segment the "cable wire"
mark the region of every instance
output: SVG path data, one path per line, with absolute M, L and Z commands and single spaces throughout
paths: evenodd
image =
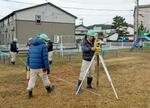
M 119 10 L 115 9 L 98 9 L 94 8 L 96 9 L 90 8 L 80 8 L 74 7 L 70 7 L 58 6 L 62 8 L 72 9 L 81 10 L 94 11 L 134 11 L 132 10 L 125 10 L 117 9 Z M 38 5 L 36 4 L 27 2 L 23 2 L 12 0 L 2 0 L 4 1 L 18 3 L 26 4 L 33 5 Z

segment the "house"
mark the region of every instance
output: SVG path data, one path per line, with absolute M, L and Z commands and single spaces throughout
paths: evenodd
M 85 36 L 88 30 L 88 28 L 82 24 L 78 25 L 75 27 L 75 34 L 76 42 L 79 43 L 80 43 L 80 42 Z
M 134 29 L 133 25 L 129 24 L 127 28 L 127 33 L 129 33 L 125 36 L 128 37 L 129 41 L 133 41 L 134 39 Z
M 88 27 L 88 28 L 94 30 L 99 34 L 99 38 L 103 38 L 104 36 L 108 36 L 107 35 L 115 32 L 115 30 L 112 25 L 106 24 L 97 24 L 89 26 Z
M 34 6 L 18 10 L 14 11 L 0 20 L 0 44 L 3 45 L 9 44 L 14 38 L 17 38 L 20 45 L 21 44 L 26 44 L 27 41 L 29 37 L 34 37 L 38 35 L 39 34 L 43 33 L 47 34 L 52 41 L 59 35 L 61 35 L 63 38 L 63 42 L 66 43 L 75 43 L 75 20 L 77 17 L 60 8 L 56 6 L 51 3 L 47 2 L 48 3 L 41 4 Z
M 138 24 L 140 27 L 141 24 L 141 22 L 146 30 L 147 32 L 148 30 L 150 34 L 150 4 L 148 5 L 140 5 L 139 8 L 139 13 L 138 17 L 139 21 L 138 19 Z M 135 6 L 134 13 L 134 25 L 136 31 L 137 28 L 137 10 Z
M 133 25 L 129 24 L 127 28 L 127 31 L 128 35 L 134 35 L 134 29 Z

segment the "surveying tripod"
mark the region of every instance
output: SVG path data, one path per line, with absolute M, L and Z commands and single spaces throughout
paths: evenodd
M 96 49 L 95 52 L 94 56 L 93 56 L 92 60 L 91 60 L 89 65 L 85 72 L 84 77 L 83 75 L 83 79 L 80 84 L 77 90 L 76 95 L 78 94 L 82 85 L 84 80 L 86 77 L 91 66 L 94 61 L 94 60 L 97 56 L 97 88 L 99 84 L 99 60 L 101 62 L 107 77 L 109 82 L 110 82 L 110 84 L 117 99 L 118 99 L 118 96 L 115 88 L 112 81 L 107 68 L 104 62 L 103 58 L 100 54 L 100 50 L 102 45 L 102 42 L 100 40 L 96 39 L 94 43 L 94 48 Z

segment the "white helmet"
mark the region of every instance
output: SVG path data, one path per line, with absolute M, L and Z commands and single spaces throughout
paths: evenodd
M 31 37 L 27 39 L 29 40 L 27 41 L 30 41 L 34 38 Z
M 16 42 L 18 41 L 17 38 L 14 38 L 13 41 Z

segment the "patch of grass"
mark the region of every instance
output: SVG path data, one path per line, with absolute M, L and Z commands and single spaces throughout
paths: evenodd
M 110 73 L 111 77 L 120 99 L 116 100 L 109 82 L 100 63 L 100 83 L 99 87 L 93 90 L 92 91 L 100 95 L 94 94 L 83 89 L 81 95 L 75 95 L 76 84 L 79 76 L 82 59 L 81 58 L 81 53 L 71 57 L 70 62 L 67 56 L 63 57 L 63 58 L 56 53 L 54 55 L 52 69 L 51 73 L 49 76 L 51 81 L 56 87 L 54 91 L 49 95 L 47 95 L 46 91 L 40 79 L 37 80 L 35 88 L 33 90 L 33 98 L 29 100 L 27 97 L 27 82 L 25 79 L 26 75 L 25 71 L 25 67 L 21 60 L 17 57 L 16 66 L 0 63 L 0 108 L 150 108 L 150 80 L 149 76 L 150 70 L 149 66 L 150 64 L 149 60 L 150 56 L 147 52 L 142 53 L 138 52 L 134 52 L 130 53 L 126 50 L 120 50 L 117 57 L 112 54 L 105 55 L 106 65 Z M 26 55 L 20 55 L 20 59 L 26 60 Z M 93 82 L 93 86 L 96 87 L 96 76 Z M 83 84 L 83 88 L 86 89 L 86 79 Z

